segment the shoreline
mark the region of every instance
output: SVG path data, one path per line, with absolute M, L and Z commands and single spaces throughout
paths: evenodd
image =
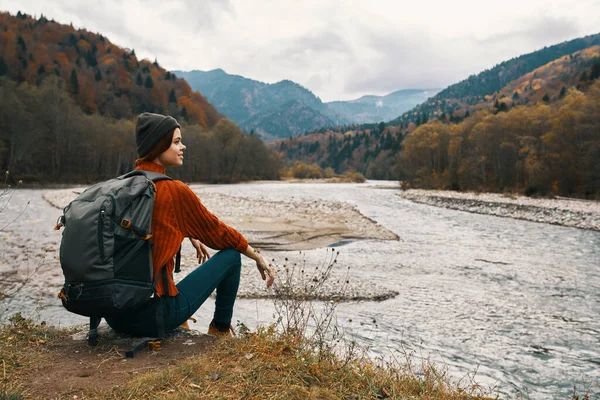
M 449 191 L 417 189 L 409 189 L 398 192 L 398 197 L 417 203 L 472 213 L 524 220 L 534 222 L 556 225 L 600 232 L 600 201 L 561 198 L 557 199 L 541 199 L 515 195 L 508 195 L 492 193 L 455 192 Z

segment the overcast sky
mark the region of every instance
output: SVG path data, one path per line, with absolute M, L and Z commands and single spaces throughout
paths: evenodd
M 102 34 L 117 45 L 135 50 L 138 57 L 158 60 L 163 67 L 172 70 L 207 70 L 222 68 L 227 72 L 270 83 L 290 79 L 308 88 L 324 101 L 353 99 L 365 94 L 385 94 L 399 89 L 422 88 L 443 88 L 508 59 L 554 44 L 600 31 L 600 0 L 464 0 L 446 1 L 414 0 L 409 2 L 398 0 L 153 0 L 0 0 L 0 9 L 16 14 L 19 10 L 38 17 L 43 13 L 47 18 Z

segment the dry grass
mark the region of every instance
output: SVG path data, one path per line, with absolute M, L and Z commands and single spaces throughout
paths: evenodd
M 465 399 L 480 398 L 473 394 L 456 388 L 448 383 L 445 376 L 432 367 L 423 371 L 423 377 L 416 376 L 411 371 L 377 365 L 365 359 L 342 360 L 332 352 L 326 355 L 308 351 L 301 337 L 278 334 L 273 327 L 237 339 L 225 338 L 218 341 L 208 352 L 177 366 L 158 372 L 142 376 L 130 382 L 127 386 L 112 393 L 116 398 L 201 399 L 368 399 L 388 398 L 403 399 Z
M 408 367 L 392 367 L 380 365 L 355 353 L 352 357 L 341 357 L 330 350 L 314 351 L 303 336 L 280 334 L 273 326 L 235 338 L 223 338 L 199 355 L 178 361 L 173 366 L 166 366 L 159 371 L 129 376 L 123 386 L 105 390 L 91 389 L 77 392 L 78 398 L 95 399 L 282 399 L 290 400 L 299 399 L 474 399 L 480 388 L 472 387 L 465 391 L 449 384 L 446 376 L 433 367 L 427 367 L 417 375 Z M 1 400 L 29 398 L 28 388 L 20 383 L 22 377 L 36 371 L 44 362 L 51 362 L 55 347 L 49 344 L 54 341 L 69 341 L 72 332 L 34 324 L 18 315 L 11 318 L 11 324 L 0 328 L 0 349 L 2 368 L 0 395 Z M 61 398 L 74 398 L 66 389 Z

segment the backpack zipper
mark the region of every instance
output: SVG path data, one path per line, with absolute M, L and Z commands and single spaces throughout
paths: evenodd
M 105 262 L 104 242 L 103 241 L 103 230 L 105 215 L 105 210 L 101 208 L 100 214 L 98 220 L 98 242 L 100 251 L 101 261 Z

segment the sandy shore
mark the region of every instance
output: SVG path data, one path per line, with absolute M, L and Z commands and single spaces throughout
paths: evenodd
M 591 230 L 600 231 L 600 202 L 572 199 L 539 199 L 520 196 L 489 193 L 462 193 L 450 191 L 411 189 L 399 192 L 400 197 L 419 203 L 474 213 L 491 215 L 565 226 Z
M 192 189 L 200 198 L 204 205 L 224 222 L 243 232 L 253 246 L 263 250 L 283 250 L 287 251 L 316 249 L 345 240 L 375 239 L 382 240 L 398 240 L 398 236 L 364 216 L 354 207 L 346 203 L 326 201 L 300 202 L 289 202 L 271 201 L 260 198 L 233 197 L 217 193 L 202 192 L 202 185 L 191 185 Z M 61 209 L 80 193 L 83 189 L 74 189 L 54 190 L 46 193 L 44 197 L 50 204 Z
M 379 225 L 359 212 L 356 208 L 343 202 L 333 201 L 296 202 L 271 201 L 264 199 L 236 197 L 202 191 L 203 185 L 191 185 L 192 189 L 197 193 L 205 206 L 222 220 L 239 230 L 253 246 L 261 250 L 266 259 L 277 267 L 279 271 L 277 283 L 280 289 L 285 285 L 301 288 L 303 280 L 314 278 L 308 275 L 308 270 L 327 262 L 332 249 L 328 247 L 342 241 L 370 239 L 383 240 L 398 240 L 397 235 Z M 19 218 L 11 226 L 9 232 L 1 233 L 0 248 L 3 263 L 0 267 L 0 277 L 6 282 L 19 283 L 35 270 L 36 278 L 27 283 L 33 293 L 42 293 L 42 297 L 55 297 L 57 293 L 47 293 L 46 287 L 62 285 L 62 275 L 59 265 L 60 232 L 50 230 L 64 207 L 86 188 L 75 187 L 67 189 L 30 191 L 32 207 L 36 209 L 35 218 Z M 347 285 L 347 266 L 335 266 L 328 281 L 309 297 L 317 299 L 366 300 L 381 300 L 395 296 L 396 292 L 364 279 L 350 279 Z M 239 294 L 240 298 L 272 298 L 276 293 L 274 289 L 267 290 L 252 261 L 242 256 L 244 265 Z M 187 275 L 198 263 L 190 242 L 185 240 L 182 249 L 182 273 L 175 276 L 176 281 Z M 292 272 L 288 271 L 295 263 L 298 267 Z M 39 302 L 40 298 L 29 300 Z M 288 267 L 287 275 L 284 266 Z

